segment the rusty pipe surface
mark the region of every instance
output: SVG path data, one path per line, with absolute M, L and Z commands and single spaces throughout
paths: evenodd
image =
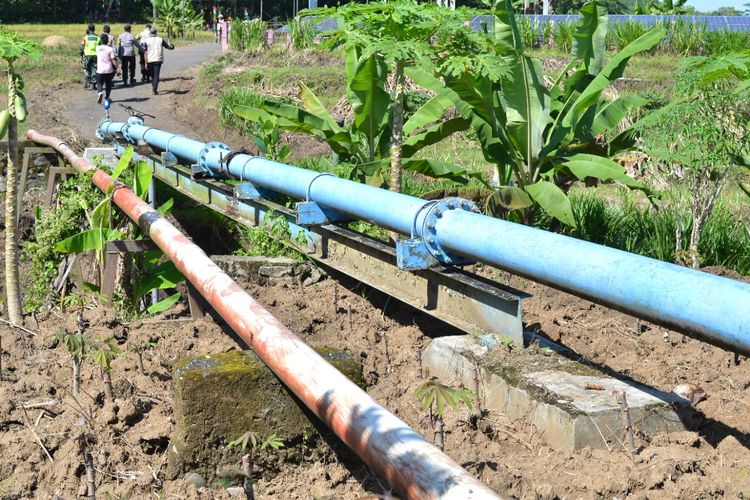
M 304 343 L 215 264 L 198 246 L 194 244 L 165 218 L 121 183 L 117 183 L 112 195 L 112 201 L 140 226 L 230 326 L 281 380 L 291 390 L 364 461 L 386 480 L 397 491 L 409 498 L 420 499 L 441 498 L 470 499 L 499 498 L 486 485 L 472 476 L 446 455 L 382 406 Z M 64 141 L 29 130 L 26 135 L 32 141 L 52 147 L 79 171 L 94 171 L 93 184 L 106 193 L 111 177 L 77 155 Z

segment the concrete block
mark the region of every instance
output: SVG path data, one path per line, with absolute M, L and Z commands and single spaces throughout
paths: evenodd
M 634 382 L 606 376 L 591 368 L 568 358 L 551 348 L 539 349 L 531 348 L 511 354 L 502 354 L 502 346 L 491 348 L 470 336 L 435 338 L 423 354 L 423 366 L 426 377 L 435 376 L 450 384 L 461 384 L 479 394 L 486 408 L 501 411 L 512 419 L 530 419 L 551 447 L 572 451 L 586 447 L 603 448 L 621 443 L 625 432 L 619 407 L 612 396 L 613 389 L 625 391 L 635 430 L 647 434 L 685 430 L 691 424 L 692 412 L 688 401 L 673 393 L 666 393 Z M 586 389 L 588 383 L 590 387 L 600 387 L 604 390 Z
M 284 284 L 295 287 L 301 280 L 305 287 L 321 280 L 324 274 L 309 262 L 299 262 L 293 259 L 282 257 L 221 255 L 214 255 L 210 257 L 221 269 L 234 278 L 241 278 L 255 284 L 268 285 Z
M 310 412 L 289 392 L 270 370 L 251 351 L 232 351 L 227 353 L 184 358 L 175 363 L 173 407 L 175 426 L 168 449 L 167 477 L 173 479 L 186 472 L 196 472 L 210 479 L 219 467 L 239 464 L 239 450 L 230 452 L 225 445 L 251 430 L 263 439 L 274 433 L 288 445 L 283 452 L 289 452 L 290 443 L 302 441 L 303 437 L 317 434 Z M 318 353 L 357 384 L 364 387 L 361 365 L 343 351 L 332 349 L 317 349 Z M 259 454 L 255 460 L 264 460 Z

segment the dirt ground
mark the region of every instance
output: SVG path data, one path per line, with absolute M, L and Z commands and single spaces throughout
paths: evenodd
M 480 272 L 533 295 L 525 303 L 525 327 L 575 350 L 588 363 L 668 392 L 683 382 L 703 387 L 707 397 L 696 406 L 703 419 L 692 431 L 671 434 L 637 435 L 635 455 L 618 446 L 572 453 L 551 449 L 527 420 L 512 421 L 499 412 L 461 407 L 446 416 L 445 453 L 506 498 L 750 498 L 750 362 L 714 347 L 555 290 L 484 267 Z M 166 449 L 173 425 L 171 394 L 172 363 L 186 354 L 208 354 L 241 348 L 211 319 L 191 321 L 184 305 L 155 318 L 124 324 L 116 319 L 111 309 L 91 303 L 83 315 L 85 330 L 93 336 L 115 336 L 123 350 L 133 343 L 155 342 L 157 346 L 144 354 L 145 375 L 138 371 L 134 354 L 127 352 L 113 360 L 114 403 L 105 403 L 100 374 L 89 361 L 84 365 L 82 393 L 75 397 L 71 392 L 71 359 L 51 336 L 62 327 L 75 328 L 76 314 L 52 310 L 27 318 L 28 333 L 0 325 L 2 376 L 0 389 L 0 498 L 74 498 L 85 493 L 86 479 L 77 437 L 88 436 L 96 471 L 99 498 L 229 498 L 220 486 L 195 487 L 181 479 L 165 481 Z M 434 337 L 458 332 L 357 283 L 327 279 L 303 290 L 288 286 L 262 287 L 245 283 L 247 290 L 311 345 L 343 348 L 362 363 L 369 394 L 431 440 L 434 434 L 413 393 L 422 382 L 420 355 Z M 389 496 L 391 492 L 362 462 L 344 458 L 335 450 L 316 460 L 285 464 L 279 471 L 256 470 L 255 498 L 361 498 L 370 495 Z M 40 112 L 31 124 L 40 130 L 66 137 L 74 127 L 63 118 L 54 119 Z M 50 113 L 64 109 L 64 89 L 50 89 L 48 96 Z M 179 90 L 190 80 L 176 79 L 168 84 Z M 218 122 L 192 115 L 213 129 Z M 505 356 L 524 356 L 516 349 Z M 339 301 L 334 310 L 334 288 Z

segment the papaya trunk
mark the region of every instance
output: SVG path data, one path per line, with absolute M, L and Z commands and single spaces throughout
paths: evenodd
M 8 317 L 11 323 L 20 326 L 23 322 L 18 265 L 17 221 L 16 217 L 17 197 L 17 179 L 16 170 L 18 162 L 18 135 L 15 105 L 16 89 L 14 72 L 12 63 L 8 64 L 8 108 L 10 115 L 10 120 L 8 132 L 8 141 L 9 145 L 6 178 L 7 189 L 6 193 L 5 220 L 6 229 L 5 254 L 6 300 Z
M 397 192 L 401 192 L 402 168 L 402 148 L 404 116 L 404 70 L 403 63 L 398 61 L 395 63 L 395 80 L 394 103 L 391 154 L 391 175 L 390 190 Z

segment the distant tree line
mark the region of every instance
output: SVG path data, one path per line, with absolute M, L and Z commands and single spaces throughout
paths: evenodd
M 0 23 L 57 22 L 114 21 L 135 22 L 150 19 L 152 11 L 151 0 L 0 0 Z M 203 9 L 207 23 L 210 22 L 212 7 L 217 4 L 222 14 L 236 17 L 244 16 L 246 11 L 251 17 L 258 17 L 262 1 L 264 19 L 279 18 L 283 20 L 293 16 L 295 4 L 301 9 L 307 7 L 308 0 L 193 0 L 197 11 Z M 565 14 L 577 12 L 585 0 L 549 0 L 553 14 Z M 629 14 L 634 12 L 635 0 L 600 0 L 608 7 L 610 14 Z M 691 7 L 685 6 L 680 13 L 730 16 L 744 14 L 734 7 L 722 7 L 712 12 L 699 12 Z M 457 5 L 481 8 L 483 4 L 481 0 L 457 0 Z M 334 6 L 346 2 L 346 0 L 318 0 L 318 6 Z M 541 13 L 542 0 L 530 0 L 531 11 Z M 513 0 L 519 12 L 523 11 L 524 0 Z M 363 3 L 367 0 L 357 0 Z

